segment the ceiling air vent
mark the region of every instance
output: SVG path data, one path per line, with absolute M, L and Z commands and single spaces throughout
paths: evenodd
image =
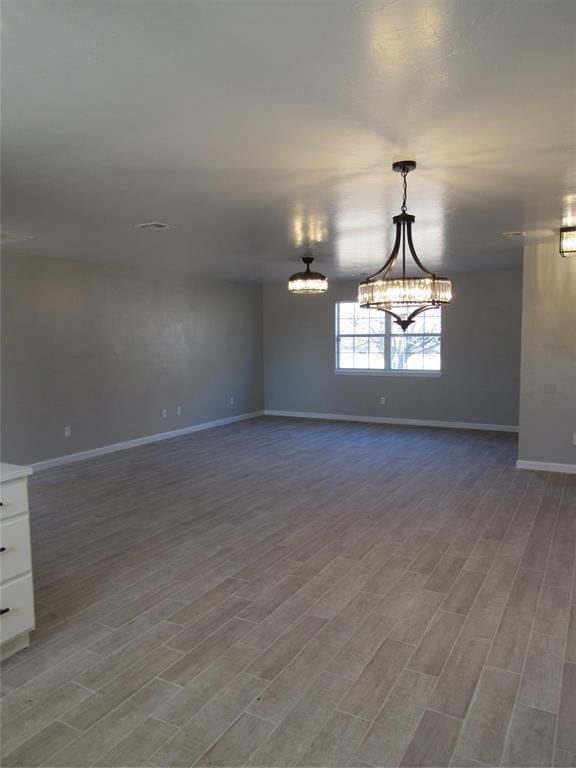
M 3 231 L 0 234 L 0 243 L 3 244 L 21 241 L 32 239 L 36 239 L 34 236 L 16 233 Z
M 161 222 L 154 221 L 152 222 L 148 222 L 135 225 L 135 228 L 140 229 L 158 230 L 162 230 L 175 229 L 175 225 L 168 224 Z

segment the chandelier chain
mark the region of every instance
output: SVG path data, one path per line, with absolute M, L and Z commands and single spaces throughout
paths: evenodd
M 403 179 L 403 200 L 401 208 L 402 213 L 406 213 L 407 209 L 407 179 L 408 169 L 403 167 L 401 174 Z

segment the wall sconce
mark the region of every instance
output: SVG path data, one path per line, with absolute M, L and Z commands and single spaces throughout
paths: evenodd
M 576 256 L 576 226 L 572 226 L 568 227 L 562 227 L 560 230 L 560 253 L 563 257 L 572 256 Z

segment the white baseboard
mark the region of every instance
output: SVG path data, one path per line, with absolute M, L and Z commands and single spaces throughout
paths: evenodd
M 264 410 L 264 416 L 274 416 L 328 420 L 360 422 L 415 426 L 491 431 L 518 432 L 518 426 L 508 425 L 445 421 L 425 420 L 349 415 L 322 413 L 272 410 Z
M 92 458 L 139 446 L 218 427 L 264 415 L 262 410 L 194 425 L 175 430 L 150 435 L 118 443 L 103 446 L 34 463 L 30 466 L 37 471 Z
M 264 415 L 269 416 L 375 423 L 442 428 L 471 429 L 475 430 L 517 432 L 519 427 L 506 425 L 404 419 L 321 413 L 289 411 L 266 410 L 248 413 L 194 425 L 179 429 L 146 436 L 37 462 L 31 465 L 36 472 L 41 470 L 76 462 L 139 446 L 222 426 L 233 423 L 251 419 Z M 541 469 L 545 471 L 576 472 L 576 468 L 571 465 L 550 465 L 537 462 L 519 462 L 516 467 L 526 469 Z
M 576 465 L 572 464 L 557 463 L 523 460 L 517 460 L 516 465 L 517 470 L 518 469 L 552 472 L 570 474 L 576 474 Z

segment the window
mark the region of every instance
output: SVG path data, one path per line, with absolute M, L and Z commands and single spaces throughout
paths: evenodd
M 336 302 L 336 370 L 341 371 L 356 371 L 371 372 L 386 371 L 390 373 L 408 371 L 414 372 L 441 371 L 441 308 L 430 309 L 417 316 L 405 334 L 389 314 L 375 309 L 364 309 L 354 302 Z M 396 307 L 395 311 L 403 314 L 403 307 Z

